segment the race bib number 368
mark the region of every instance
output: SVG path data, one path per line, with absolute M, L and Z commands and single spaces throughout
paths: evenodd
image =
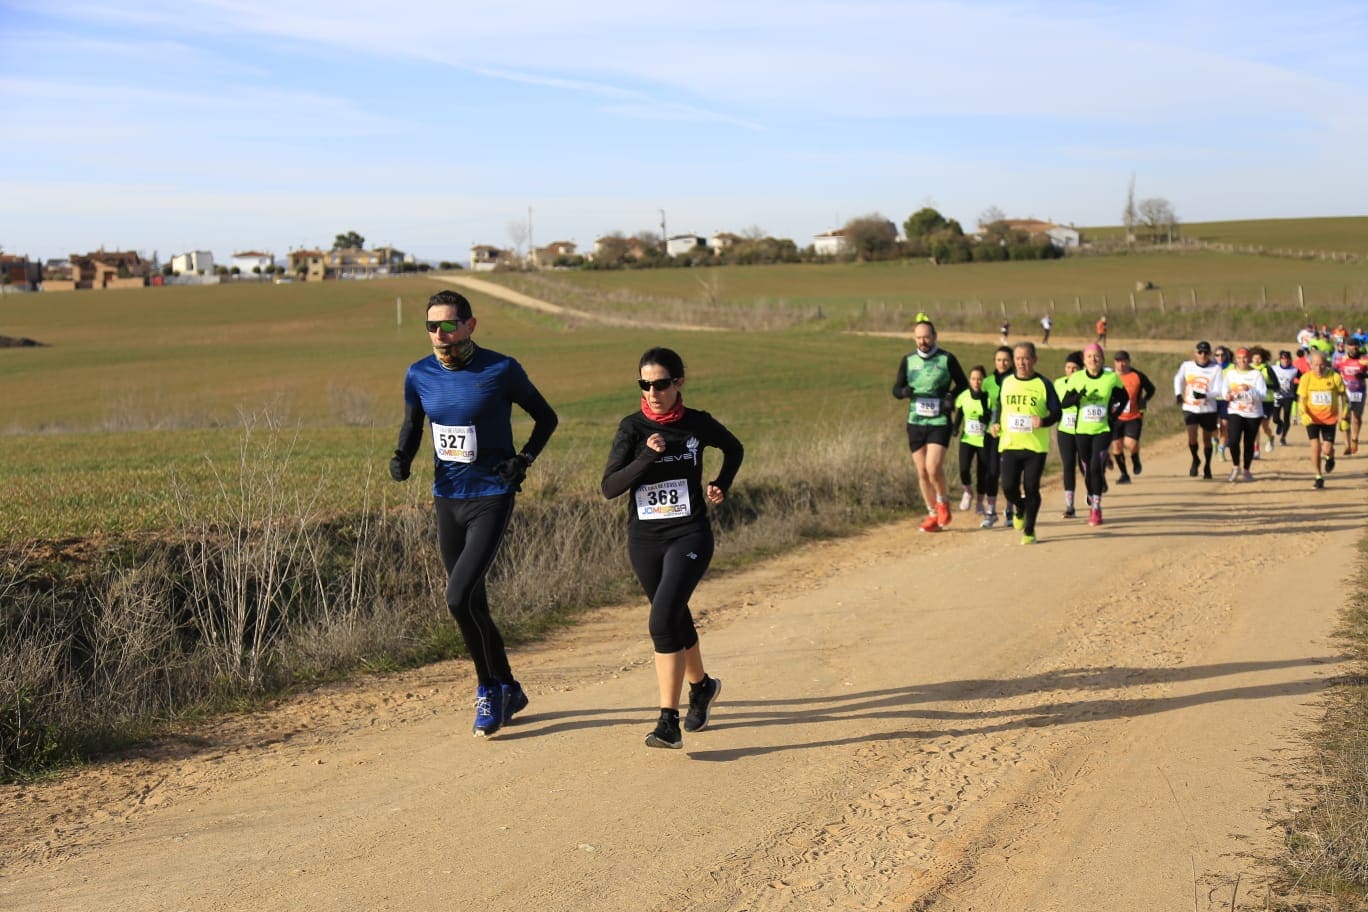
M 475 426 L 447 426 L 434 423 L 432 427 L 433 441 L 437 457 L 440 461 L 470 464 L 475 462 L 478 451 Z
M 635 499 L 638 518 L 645 521 L 686 517 L 690 515 L 691 509 L 687 480 L 675 479 L 636 488 Z

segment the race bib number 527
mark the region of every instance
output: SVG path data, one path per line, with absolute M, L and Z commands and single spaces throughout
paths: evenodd
M 434 423 L 431 428 L 437 457 L 440 461 L 470 464 L 475 462 L 478 451 L 475 426 L 447 426 Z

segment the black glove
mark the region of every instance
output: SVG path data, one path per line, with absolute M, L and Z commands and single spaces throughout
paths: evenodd
M 1080 391 L 1075 389 L 1067 392 L 1063 397 L 1060 404 L 1062 408 L 1072 408 L 1078 405 L 1081 400 L 1082 396 Z
M 1183 396 L 1180 394 L 1175 394 L 1175 404 L 1179 406 L 1183 405 Z
M 389 471 L 392 479 L 397 482 L 401 482 L 407 480 L 410 476 L 411 460 L 403 455 L 400 451 L 396 450 L 394 455 L 389 463 Z
M 495 465 L 495 471 L 504 482 L 509 485 L 513 492 L 521 491 L 521 484 L 525 477 L 532 460 L 522 454 L 518 454 Z

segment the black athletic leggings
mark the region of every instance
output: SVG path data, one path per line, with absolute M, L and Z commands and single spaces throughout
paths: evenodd
M 490 614 L 486 590 L 485 577 L 496 555 L 513 510 L 515 496 L 509 494 L 465 500 L 434 497 L 440 551 L 448 576 L 446 591 L 447 607 L 458 625 L 474 663 L 479 683 L 486 686 L 514 682 L 502 637 Z
M 628 556 L 634 571 L 651 603 L 649 629 L 655 653 L 668 654 L 691 648 L 699 641 L 689 606 L 689 600 L 708 567 L 714 550 L 714 542 L 711 526 L 699 524 L 678 537 L 666 540 L 628 538 Z
M 989 482 L 988 457 L 986 449 L 960 440 L 958 456 L 960 480 L 962 485 L 967 487 L 971 485 L 971 477 L 974 482 L 974 490 L 980 495 L 987 495 Z M 996 479 L 991 494 L 996 495 Z
M 985 434 L 983 448 L 979 458 L 986 467 L 984 482 L 980 492 L 989 497 L 995 497 L 999 494 L 1000 480 L 1000 460 L 998 448 L 998 440 L 990 434 Z
M 1075 434 L 1075 440 L 1079 460 L 1083 463 L 1085 487 L 1088 496 L 1102 495 L 1103 490 L 1105 466 L 1105 461 L 1109 453 L 1112 434 L 1108 431 L 1097 434 Z
M 1232 457 L 1232 461 L 1246 470 L 1250 469 L 1255 451 L 1258 447 L 1258 438 L 1262 417 L 1253 418 L 1230 413 L 1228 417 L 1228 444 Z
M 1276 435 L 1281 438 L 1285 437 L 1290 427 L 1292 406 L 1295 400 L 1292 396 L 1282 396 L 1275 406 L 1273 416 Z
M 1076 488 L 1076 480 L 1078 464 L 1078 450 L 1074 433 L 1059 432 L 1056 437 L 1062 468 L 1063 489 L 1067 492 L 1074 492 Z
M 1033 535 L 1036 521 L 1042 501 L 1040 490 L 1040 484 L 1046 460 L 1046 454 L 1022 450 L 1007 450 L 1000 453 L 1002 489 L 1007 499 L 1024 519 L 1023 533 Z

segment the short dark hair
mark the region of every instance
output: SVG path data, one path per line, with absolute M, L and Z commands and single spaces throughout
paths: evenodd
M 1129 362 L 1131 359 L 1127 350 L 1119 350 L 1113 355 L 1113 360 L 1116 361 L 1124 360 Z
M 473 318 L 473 313 L 470 302 L 461 294 L 452 290 L 442 290 L 432 295 L 427 302 L 427 311 L 430 312 L 433 307 L 442 306 L 450 306 L 456 309 L 458 319 L 467 320 Z
M 644 352 L 639 361 L 639 369 L 648 365 L 656 365 L 665 369 L 672 379 L 681 379 L 685 377 L 685 365 L 680 355 L 671 349 L 663 347 L 653 347 Z

